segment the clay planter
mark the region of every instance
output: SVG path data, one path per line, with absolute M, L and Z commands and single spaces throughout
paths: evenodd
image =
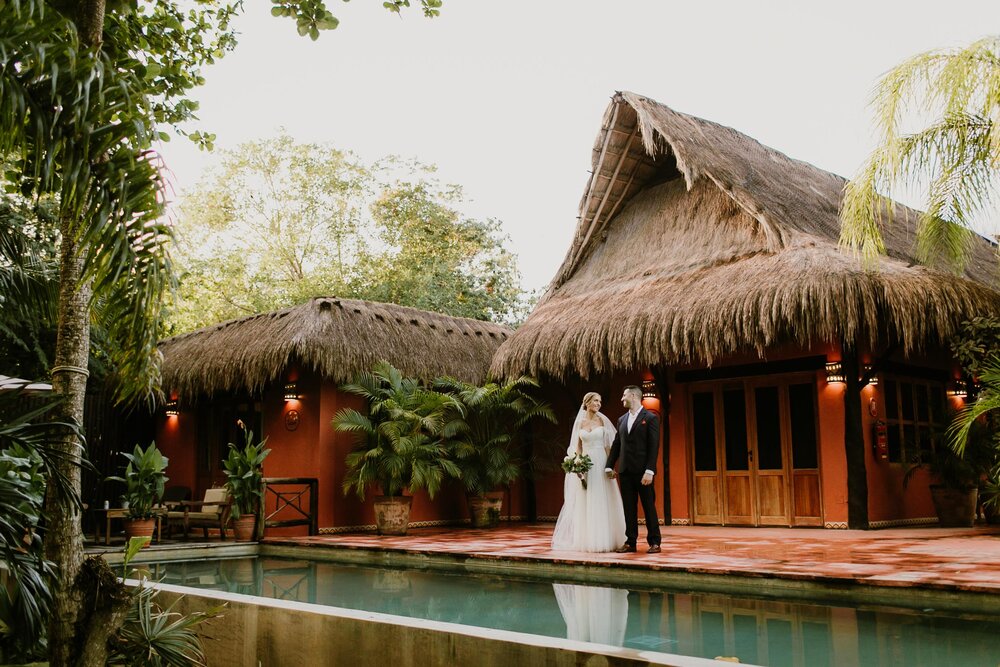
M 242 514 L 239 518 L 233 519 L 233 530 L 236 542 L 248 542 L 255 541 L 256 537 L 256 515 L 250 514 Z
M 499 524 L 502 502 L 502 495 L 496 496 L 471 496 L 467 497 L 472 528 L 494 528 Z
M 151 543 L 156 521 L 153 517 L 148 519 L 124 519 L 124 528 L 126 543 L 133 537 L 144 537 L 149 538 L 143 548 L 147 548 Z
M 970 527 L 974 525 L 976 514 L 976 508 L 978 493 L 978 489 L 974 486 L 963 489 L 955 489 L 938 485 L 931 485 L 930 489 L 934 506 L 939 519 L 939 525 L 943 527 Z
M 377 530 L 379 535 L 405 535 L 407 531 L 412 498 L 408 496 L 378 496 L 373 500 Z

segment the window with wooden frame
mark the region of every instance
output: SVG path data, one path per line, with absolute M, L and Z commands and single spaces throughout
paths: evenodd
M 885 420 L 887 428 L 889 461 L 898 463 L 917 462 L 924 453 L 933 451 L 941 437 L 946 423 L 946 407 L 944 387 L 942 383 L 930 380 L 901 377 L 888 377 L 883 379 L 885 411 Z

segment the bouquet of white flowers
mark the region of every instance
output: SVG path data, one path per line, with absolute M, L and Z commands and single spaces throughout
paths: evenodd
M 581 481 L 584 489 L 588 488 L 587 487 L 586 473 L 592 468 L 593 463 L 589 455 L 577 453 L 572 455 L 567 456 L 562 463 L 562 469 L 568 473 L 575 473 Z

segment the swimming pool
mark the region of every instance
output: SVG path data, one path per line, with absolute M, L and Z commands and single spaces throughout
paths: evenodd
M 778 666 L 902 665 L 964 667 L 1000 664 L 1000 625 L 993 615 L 906 609 L 881 605 L 821 604 L 672 589 L 632 589 L 541 581 L 513 576 L 495 576 L 414 569 L 393 569 L 264 556 L 256 558 L 186 561 L 147 564 L 150 574 L 164 583 L 461 624 L 700 657 L 734 656 L 744 663 Z

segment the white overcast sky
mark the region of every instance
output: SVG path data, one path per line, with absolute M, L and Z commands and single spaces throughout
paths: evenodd
M 1000 29 L 1000 3 L 995 0 L 740 1 L 694 0 L 446 0 L 440 18 L 425 20 L 416 8 L 394 18 L 375 0 L 327 1 L 342 25 L 314 42 L 297 35 L 292 20 L 271 18 L 266 0 L 246 0 L 246 13 L 237 23 L 242 36 L 237 50 L 206 71 L 207 83 L 193 94 L 201 103 L 199 129 L 217 133 L 217 148 L 232 148 L 244 141 L 272 136 L 283 126 L 299 142 L 330 142 L 370 160 L 392 153 L 438 165 L 441 180 L 462 184 L 469 199 L 467 214 L 500 219 L 518 255 L 526 289 L 543 288 L 554 275 L 576 226 L 577 206 L 590 169 L 591 148 L 610 97 L 616 90 L 632 90 L 684 112 L 728 125 L 794 157 L 850 178 L 874 144 L 868 101 L 877 78 L 906 57 L 928 49 L 963 45 Z M 177 190 L 191 188 L 218 156 L 199 152 L 184 138 L 160 146 Z

